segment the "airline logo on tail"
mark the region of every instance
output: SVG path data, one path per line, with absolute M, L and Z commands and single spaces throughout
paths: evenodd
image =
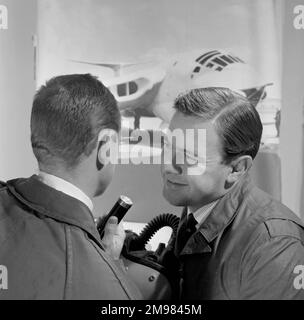
M 196 64 L 197 64 L 193 71 L 191 75 L 191 79 L 192 78 L 196 75 L 194 74 L 198 74 L 202 71 L 202 67 L 206 68 L 211 69 L 214 71 L 221 71 L 226 67 L 232 64 L 237 63 L 245 63 L 244 61 L 237 57 L 231 54 L 225 54 L 220 52 L 216 50 L 212 51 L 210 51 L 202 55 L 196 59 Z

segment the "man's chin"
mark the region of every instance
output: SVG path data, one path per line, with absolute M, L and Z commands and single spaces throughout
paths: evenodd
M 172 194 L 170 191 L 170 193 L 165 190 L 163 190 L 163 195 L 164 197 L 171 205 L 176 206 L 185 206 L 185 202 L 187 201 L 183 201 L 183 198 L 182 200 L 180 196 L 179 198 L 177 194 Z

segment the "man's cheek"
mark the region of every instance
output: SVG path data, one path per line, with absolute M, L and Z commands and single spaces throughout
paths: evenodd
M 186 170 L 186 174 L 190 176 L 202 176 L 206 171 L 206 163 L 204 162 L 202 163 L 198 163 L 197 165 L 190 167 L 189 166 Z

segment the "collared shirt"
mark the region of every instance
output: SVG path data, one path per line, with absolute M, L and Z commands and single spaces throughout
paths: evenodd
M 194 217 L 197 222 L 196 229 L 198 229 L 206 219 L 208 215 L 209 215 L 220 199 L 218 199 L 196 210 L 193 214 Z M 188 206 L 187 210 L 187 214 L 188 216 L 191 212 L 190 208 Z
M 63 179 L 53 175 L 43 172 L 39 171 L 39 178 L 42 182 L 58 191 L 62 192 L 71 197 L 75 198 L 83 203 L 89 208 L 92 213 L 93 210 L 93 203 L 89 197 L 81 190 L 77 187 L 69 182 Z

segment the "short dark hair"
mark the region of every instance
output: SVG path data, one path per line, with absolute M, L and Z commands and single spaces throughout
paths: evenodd
M 98 134 L 102 128 L 107 128 L 112 129 L 119 132 L 121 124 L 121 118 L 117 103 L 114 97 L 108 89 L 95 77 L 89 74 L 75 74 L 71 75 L 64 75 L 52 78 L 38 90 L 34 98 L 31 117 L 31 140 L 33 151 L 37 159 L 39 164 L 48 165 L 54 165 L 55 161 L 61 161 L 65 166 L 70 168 L 76 166 L 84 155 L 89 156 L 97 144 Z
M 260 117 L 257 111 L 247 98 L 227 88 L 215 87 L 195 89 L 179 96 L 176 100 L 174 106 L 176 110 L 186 115 L 200 117 L 205 121 L 213 120 L 216 131 L 222 141 L 223 151 L 223 159 L 225 163 L 229 163 L 238 157 L 244 155 L 249 155 L 254 159 L 259 149 L 263 128 Z

